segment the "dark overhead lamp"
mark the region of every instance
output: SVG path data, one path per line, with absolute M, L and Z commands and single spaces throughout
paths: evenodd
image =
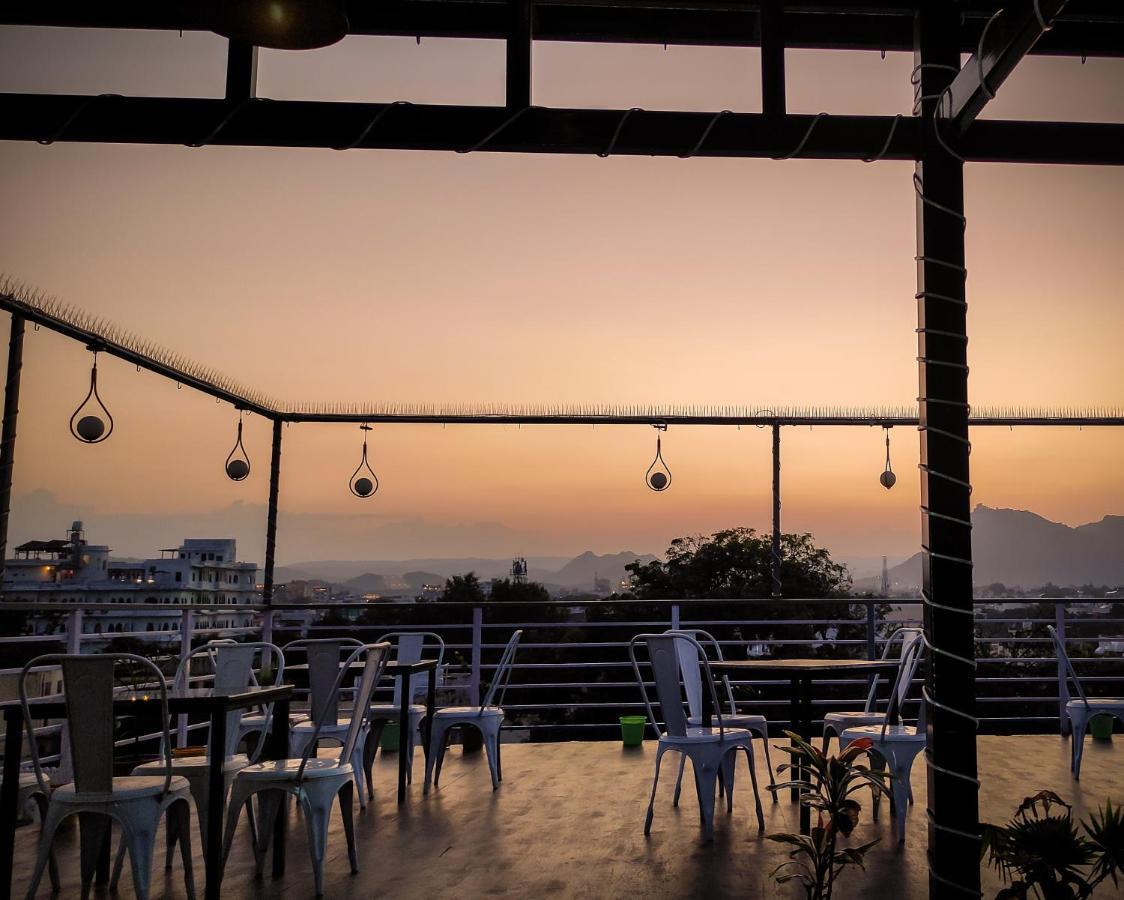
M 347 34 L 349 25 L 344 6 L 344 0 L 216 0 L 213 31 L 228 38 L 261 47 L 291 50 L 315 49 L 336 43 Z

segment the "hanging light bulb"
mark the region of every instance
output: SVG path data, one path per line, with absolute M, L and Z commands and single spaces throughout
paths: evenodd
M 368 459 L 366 432 L 371 431 L 371 427 L 365 423 L 360 427 L 364 434 L 360 463 L 349 480 L 349 490 L 353 495 L 362 499 L 368 498 L 378 491 L 379 483 L 377 477 L 369 464 Z
M 215 5 L 214 31 L 223 36 L 261 47 L 292 50 L 314 49 L 336 43 L 348 33 L 349 24 L 342 0 L 218 0 Z
M 890 456 L 890 428 L 884 426 L 886 449 L 885 467 L 879 478 L 881 485 L 888 490 L 892 488 L 896 482 L 896 475 L 892 470 Z
M 661 438 L 657 433 L 657 447 L 655 456 L 645 475 L 645 482 L 650 489 L 656 492 L 662 492 L 670 486 L 672 478 L 670 470 L 662 458 Z M 658 431 L 666 431 L 667 425 L 653 425 Z
M 101 399 L 97 389 L 97 348 L 89 347 L 94 356 L 90 378 L 90 388 L 85 398 L 70 418 L 69 427 L 73 437 L 85 443 L 99 443 L 109 438 L 114 426 L 113 417 Z
M 243 444 L 242 436 L 243 432 L 243 411 L 239 409 L 239 418 L 237 428 L 237 438 L 235 444 L 225 462 L 225 470 L 227 475 L 232 481 L 239 482 L 245 480 L 250 473 L 251 467 L 249 458 Z

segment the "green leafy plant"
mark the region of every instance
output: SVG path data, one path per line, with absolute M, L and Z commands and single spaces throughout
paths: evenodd
M 1109 801 L 1079 824 L 1074 821 L 1071 806 L 1053 791 L 1043 790 L 1023 800 L 1012 819 L 1006 825 L 982 824 L 982 854 L 1009 884 L 996 895 L 996 900 L 1026 900 L 1033 897 L 1043 900 L 1077 900 L 1091 896 L 1097 887 L 1109 878 L 1118 889 L 1118 875 L 1124 868 L 1124 814 Z
M 890 795 L 885 783 L 886 775 L 858 762 L 864 757 L 869 760 L 870 739 L 854 741 L 837 757 L 829 757 L 793 732 L 786 732 L 792 746 L 778 748 L 792 757 L 792 761 L 777 768 L 779 772 L 787 771 L 796 774 L 798 762 L 802 770 L 793 779 L 769 788 L 774 791 L 795 788 L 801 791 L 800 804 L 817 811 L 818 822 L 809 835 L 785 833 L 768 835 L 769 840 L 790 846 L 789 859 L 771 873 L 778 884 L 796 881 L 803 887 L 807 900 L 830 900 L 837 878 L 849 866 L 864 868 L 865 854 L 877 843 L 878 839 L 856 847 L 838 847 L 839 839 L 851 835 L 860 818 L 861 805 L 852 795 L 868 788 Z

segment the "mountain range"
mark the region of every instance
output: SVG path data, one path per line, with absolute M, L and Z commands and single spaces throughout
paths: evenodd
M 972 513 L 973 535 L 973 581 L 978 587 L 1000 582 L 1009 587 L 1037 588 L 1052 583 L 1062 587 L 1089 584 L 1114 586 L 1124 584 L 1124 516 L 1105 516 L 1101 521 L 1074 527 L 1051 521 L 1030 511 L 992 508 L 979 504 Z M 920 587 L 922 555 L 918 553 L 888 571 L 894 592 L 913 591 Z M 881 577 L 855 579 L 855 588 L 862 590 L 876 586 Z

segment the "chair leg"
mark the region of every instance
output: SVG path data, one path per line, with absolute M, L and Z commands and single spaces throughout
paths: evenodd
M 309 848 L 314 877 L 315 893 L 317 897 L 323 896 L 323 864 L 326 848 L 331 807 L 336 795 L 329 790 L 334 786 L 325 782 L 305 784 L 301 793 L 301 798 L 304 809 Z
M 704 841 L 710 841 L 713 837 L 713 825 L 716 785 L 719 767 L 709 762 L 701 761 L 695 756 L 692 760 L 701 819 L 704 835 Z
M 450 727 L 443 731 L 441 740 L 437 746 L 436 764 L 434 774 L 434 786 L 439 785 L 439 781 L 445 756 L 447 751 L 450 737 L 453 729 Z
M 250 803 L 253 793 L 250 787 L 240 779 L 236 778 L 233 784 L 227 806 L 227 812 L 223 842 L 223 860 L 224 866 L 229 854 L 239 818 L 243 807 Z M 267 823 L 260 822 L 259 836 L 267 829 Z M 252 845 L 256 857 L 258 851 L 257 840 Z
M 384 729 L 386 724 L 386 720 L 380 719 L 369 724 L 367 737 L 364 743 L 364 749 L 363 768 L 366 785 L 368 800 L 374 800 L 373 781 L 373 763 L 376 756 Z
M 502 773 L 502 730 L 497 730 L 495 745 L 496 773 L 498 781 L 502 782 L 503 778 Z
M 1072 721 L 1071 748 L 1071 768 L 1074 779 L 1079 781 L 1084 745 L 1084 741 L 1088 723 L 1084 717 L 1073 717 Z
M 121 823 L 122 836 L 128 848 L 132 872 L 134 890 L 138 900 L 147 900 L 149 893 L 150 874 L 158 821 L 154 818 L 147 821 L 127 818 L 122 818 Z
M 822 740 L 821 750 L 826 756 L 832 736 L 835 734 L 835 729 L 825 724 Z
M 775 786 L 775 780 L 773 767 L 771 761 L 769 746 L 769 737 L 768 737 L 767 729 L 763 732 L 757 732 L 763 745 L 770 785 Z M 776 792 L 773 790 L 773 801 L 777 802 Z
M 194 900 L 195 890 L 193 859 L 190 836 L 192 818 L 190 804 L 185 799 L 174 802 L 166 812 L 167 819 L 175 821 L 184 873 L 185 889 L 189 900 Z
M 755 769 L 755 762 L 753 754 L 752 744 L 744 749 L 747 757 L 752 785 L 754 793 L 757 819 L 758 819 L 759 831 L 764 831 L 765 827 L 764 816 Z M 774 790 L 774 800 L 776 800 L 776 793 Z M 768 745 L 766 741 L 765 746 L 767 751 Z
M 79 813 L 80 845 L 80 865 L 82 889 L 85 896 L 94 880 L 105 842 L 109 840 L 111 828 L 111 821 L 107 815 L 96 813 Z
M 358 741 L 354 749 L 351 757 L 352 771 L 352 777 L 356 787 L 361 809 L 366 809 L 368 801 L 368 791 L 366 783 L 364 762 L 363 758 L 365 741 Z
M 48 867 L 53 856 L 52 846 L 55 833 L 62 822 L 67 817 L 58 805 L 52 807 L 48 802 L 46 814 L 41 814 L 41 822 L 37 858 L 26 896 L 28 900 L 33 900 L 44 872 Z M 52 880 L 52 886 L 57 890 L 57 869 Z
M 48 870 L 53 892 L 58 893 L 60 889 L 59 884 L 59 875 L 55 853 L 49 847 L 48 856 Z M 41 830 L 47 820 L 49 801 L 48 797 L 42 793 L 38 792 L 32 795 L 38 810 Z
M 492 786 L 494 791 L 498 789 L 499 783 L 497 761 L 498 732 L 492 732 L 491 727 L 487 729 L 481 729 L 484 739 L 483 743 L 492 781 Z
M 891 769 L 891 789 L 895 807 L 896 827 L 899 845 L 905 844 L 906 812 L 908 804 L 907 793 L 910 774 L 908 769 L 904 770 L 896 764 Z
M 727 814 L 733 813 L 733 801 L 735 768 L 735 764 L 737 752 L 736 747 L 726 753 L 722 758 L 719 772 L 721 781 L 725 786 L 725 790 L 727 805 Z
M 341 786 L 338 797 L 352 875 L 359 871 L 354 831 L 354 815 L 352 803 L 352 794 L 354 790 L 353 782 L 348 781 Z
M 655 763 L 655 769 L 651 793 L 650 800 L 645 819 L 644 832 L 645 836 L 649 835 L 654 815 L 654 804 L 660 771 L 662 757 L 666 749 L 663 745 L 657 749 Z M 686 759 L 684 755 L 680 754 L 682 759 Z
M 438 780 L 440 771 L 439 762 L 444 757 L 444 746 L 447 739 L 448 728 L 439 718 L 435 718 L 432 730 L 429 753 L 426 759 L 426 770 L 423 793 L 427 793 L 434 782 L 435 769 Z
M 681 785 L 685 767 L 686 759 L 686 754 L 680 754 L 680 759 L 674 793 L 673 800 L 673 806 L 678 807 L 681 793 Z

